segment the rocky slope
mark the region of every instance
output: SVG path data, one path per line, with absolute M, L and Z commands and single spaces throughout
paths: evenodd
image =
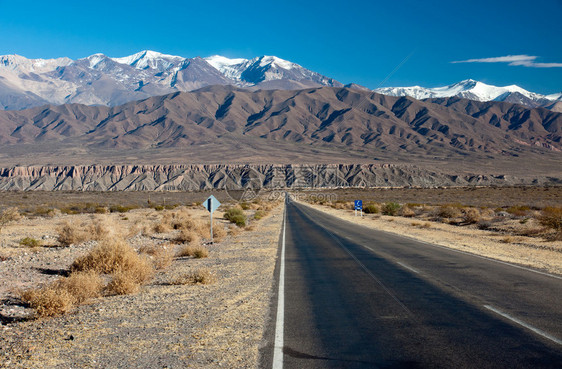
M 239 190 L 243 189 L 264 190 L 307 188 L 366 187 L 391 187 L 414 186 L 418 187 L 494 185 L 562 185 L 562 177 L 531 176 L 523 177 L 493 174 L 452 174 L 429 170 L 410 165 L 370 164 L 331 165 L 322 165 L 171 165 L 149 166 L 104 166 L 16 167 L 0 169 L 0 190 L 83 191 L 176 191 L 219 190 Z

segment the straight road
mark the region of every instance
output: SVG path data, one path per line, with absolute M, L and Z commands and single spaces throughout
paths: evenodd
M 562 368 L 562 278 L 475 256 L 356 225 L 296 203 L 288 201 L 286 208 L 282 267 L 284 278 L 280 282 L 279 303 L 274 306 L 275 327 L 270 329 L 269 340 L 272 344 L 263 350 L 261 367 L 288 368 Z M 276 337 L 277 355 L 273 346 Z

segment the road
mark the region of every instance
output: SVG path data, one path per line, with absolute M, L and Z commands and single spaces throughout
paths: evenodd
M 273 322 L 267 334 L 268 346 L 263 348 L 260 367 L 291 368 L 562 368 L 562 278 L 504 263 L 456 251 L 356 225 L 294 202 L 287 202 L 278 272 L 285 277 L 278 281 L 279 292 L 273 305 Z

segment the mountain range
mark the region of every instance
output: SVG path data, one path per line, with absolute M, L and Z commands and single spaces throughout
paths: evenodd
M 17 55 L 0 55 L 0 110 L 19 110 L 49 104 L 78 103 L 88 105 L 116 106 L 133 101 L 180 91 L 185 92 L 213 85 L 229 85 L 252 90 L 296 90 L 320 86 L 343 87 L 342 83 L 289 61 L 273 56 L 262 56 L 251 59 L 232 59 L 217 55 L 204 58 L 187 58 L 146 50 L 126 57 L 112 58 L 100 53 L 76 60 L 67 58 L 49 59 L 30 59 Z M 374 91 L 393 96 L 409 96 L 417 99 L 457 97 L 478 101 L 502 101 L 533 107 L 543 107 L 558 112 L 562 111 L 562 94 L 543 95 L 527 91 L 517 86 L 496 87 L 472 80 L 467 80 L 448 86 L 435 88 L 413 87 L 386 87 Z M 346 87 L 363 90 L 368 88 L 349 83 Z
M 253 91 L 231 86 L 211 86 L 190 92 L 177 92 L 111 107 L 78 104 L 50 105 L 22 110 L 0 111 L 0 165 L 138 164 L 275 163 L 284 164 L 307 163 L 415 163 L 432 169 L 450 167 L 458 174 L 464 170 L 490 172 L 512 164 L 509 172 L 528 173 L 559 173 L 562 154 L 562 114 L 543 108 L 531 108 L 504 102 L 480 102 L 454 97 L 419 100 L 409 97 L 396 97 L 347 87 L 321 87 L 296 90 L 265 90 Z

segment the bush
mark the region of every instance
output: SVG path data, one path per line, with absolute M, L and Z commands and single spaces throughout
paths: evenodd
M 447 218 L 447 219 L 460 217 L 462 215 L 461 211 L 458 207 L 450 205 L 442 205 L 444 206 L 440 206 L 437 212 L 437 215 L 442 218 Z
M 135 293 L 140 290 L 140 285 L 134 276 L 134 275 L 127 271 L 123 270 L 118 270 L 112 275 L 112 279 L 108 284 L 105 289 L 105 293 L 109 295 L 122 295 Z
M 389 203 L 385 203 L 382 207 L 382 213 L 385 215 L 395 216 L 400 208 L 400 206 L 398 203 L 394 202 L 387 202 Z
M 380 209 L 379 209 L 378 205 L 377 205 L 373 203 L 368 203 L 363 209 L 364 213 L 367 214 L 375 214 L 379 213 Z
M 204 258 L 208 257 L 209 253 L 207 248 L 203 246 L 198 246 L 200 245 L 194 246 L 186 245 L 177 252 L 176 257 L 187 257 L 200 258 Z
M 409 207 L 406 205 L 404 205 L 398 212 L 400 216 L 405 217 L 413 217 L 415 216 L 415 212 Z
M 244 227 L 246 224 L 247 219 L 245 214 L 242 209 L 234 207 L 227 209 L 224 214 L 224 218 L 235 224 L 240 227 Z
M 265 216 L 265 212 L 262 210 L 257 210 L 254 214 L 254 219 L 257 220 L 258 220 L 264 217 Z
M 0 233 L 2 229 L 2 228 L 10 222 L 20 220 L 21 216 L 19 211 L 17 207 L 11 207 L 6 209 L 1 213 L 0 214 Z
M 466 208 L 464 209 L 463 210 L 463 221 L 467 223 L 468 224 L 472 224 L 476 223 L 480 221 L 481 214 L 478 208 Z
M 153 264 L 154 268 L 158 270 L 163 269 L 167 267 L 172 264 L 173 258 L 172 249 L 172 245 L 168 244 L 166 245 L 162 245 L 143 247 L 138 251 L 143 254 L 147 254 L 150 258 Z
M 83 227 L 80 227 L 74 224 L 69 222 L 65 222 L 56 229 L 58 234 L 57 238 L 59 243 L 63 246 L 69 246 L 73 244 L 77 244 L 86 241 L 88 238 L 88 234 L 84 231 Z
M 111 207 L 110 205 L 109 211 L 112 213 L 116 212 L 121 213 L 125 213 L 136 208 L 135 206 L 128 206 L 116 205 L 112 205 Z
M 137 254 L 132 247 L 123 240 L 117 239 L 112 240 L 105 239 L 87 254 L 76 259 L 71 266 L 71 271 L 93 271 L 99 273 L 112 274 L 118 272 L 129 272 L 133 279 L 139 283 L 143 283 L 153 276 L 154 270 L 150 262 L 146 257 L 142 257 Z
M 103 287 L 103 282 L 101 276 L 91 270 L 86 272 L 81 272 L 71 273 L 69 277 L 61 278 L 54 283 L 54 288 L 64 290 L 70 293 L 73 298 L 73 303 L 80 304 L 91 298 L 99 297 L 101 295 L 101 291 Z
M 547 207 L 542 210 L 542 213 L 539 218 L 539 222 L 544 226 L 552 229 L 558 232 L 562 232 L 562 207 Z
M 562 240 L 562 207 L 547 207 L 543 210 L 539 220 L 540 224 L 544 226 L 552 229 L 555 231 L 555 235 L 550 239 L 555 240 Z
M 174 285 L 195 284 L 210 284 L 216 282 L 216 278 L 214 274 L 205 268 L 201 268 L 189 274 L 184 274 L 176 277 L 168 283 Z
M 183 243 L 196 244 L 200 243 L 201 238 L 199 234 L 195 231 L 188 229 L 181 229 L 178 235 L 176 236 L 175 241 L 179 243 Z
M 38 240 L 33 238 L 27 237 L 25 237 L 19 241 L 19 244 L 22 246 L 33 248 L 39 247 L 41 244 L 42 243 Z
M 56 316 L 57 315 L 63 314 L 71 310 L 73 306 L 74 298 L 69 292 L 64 289 L 51 286 L 47 286 L 45 287 L 27 290 L 20 293 L 22 300 L 30 304 L 31 307 L 36 310 L 37 314 L 42 317 Z

